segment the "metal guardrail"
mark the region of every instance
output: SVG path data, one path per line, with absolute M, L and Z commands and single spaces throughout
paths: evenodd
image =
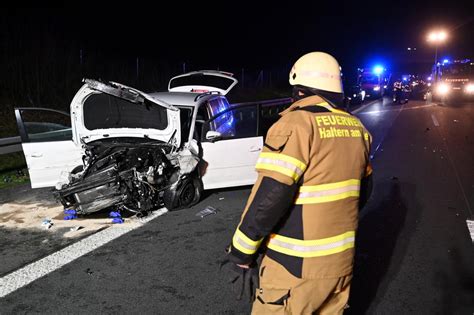
M 17 137 L 12 137 L 4 138 L 0 139 L 0 155 L 18 152 L 22 152 L 21 140 L 19 136 L 15 136 Z
M 0 139 L 0 155 L 18 152 L 22 152 L 21 139 L 19 135 L 15 137 L 11 137 L 5 138 Z M 261 107 L 280 105 L 284 105 L 292 102 L 292 98 L 282 98 L 280 99 L 276 99 L 260 101 L 249 102 L 237 103 L 231 104 L 231 107 L 243 106 L 258 105 L 263 106 Z
M 276 105 L 282 105 L 287 104 L 292 102 L 292 98 L 282 98 L 280 99 L 276 99 L 260 101 L 247 102 L 231 104 L 231 107 L 243 106 L 248 105 L 265 105 L 269 106 Z

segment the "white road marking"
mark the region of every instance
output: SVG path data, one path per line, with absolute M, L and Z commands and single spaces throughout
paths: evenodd
M 391 109 L 379 110 L 369 111 L 361 113 L 359 114 L 376 114 L 388 112 L 394 112 L 411 110 L 427 108 L 430 107 L 435 106 L 435 104 L 430 104 L 426 105 L 422 105 L 410 107 L 404 107 L 400 109 Z
M 435 115 L 433 114 L 431 114 L 432 120 L 435 126 L 438 127 L 440 126 L 438 121 Z
M 472 220 L 466 220 L 469 232 L 470 232 L 470 235 L 473 242 L 474 244 L 474 221 Z
M 0 279 L 0 299 L 11 293 L 54 271 L 88 253 L 125 234 L 162 215 L 168 211 L 165 207 L 154 212 L 146 217 L 136 221 L 136 224 L 133 223 L 125 225 L 114 225 L 102 231 L 96 233 L 69 246 L 44 258 L 30 264 L 1 278 Z
M 382 100 L 376 99 L 378 100 L 374 100 L 368 103 L 363 105 L 359 108 L 353 111 L 350 112 L 353 114 L 355 114 L 361 111 L 367 107 L 377 102 L 378 101 L 384 101 L 381 99 Z

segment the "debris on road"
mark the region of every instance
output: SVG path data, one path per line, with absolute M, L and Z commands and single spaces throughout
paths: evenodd
M 83 226 L 73 226 L 75 227 L 71 227 L 70 230 L 72 232 L 77 231 L 84 228 Z
M 118 211 L 112 211 L 109 213 L 109 217 L 112 218 L 112 223 L 115 224 L 120 224 L 124 223 L 124 219 L 122 217 L 121 213 Z
M 41 224 L 41 226 L 45 229 L 50 229 L 53 225 L 52 220 L 48 218 L 44 218 Z
M 226 199 L 224 197 L 220 197 L 219 200 L 220 201 Z
M 66 214 L 72 215 L 76 215 L 77 214 L 76 210 L 72 209 L 65 209 L 64 212 Z
M 116 211 L 112 211 L 109 213 L 109 217 L 114 218 L 120 218 L 123 216 L 119 213 L 121 212 Z
M 67 220 L 73 220 L 77 218 L 78 217 L 77 214 L 76 210 L 72 209 L 64 209 L 63 213 L 67 215 L 62 219 Z
M 198 216 L 202 218 L 211 214 L 215 214 L 219 211 L 217 209 L 211 206 L 207 206 L 206 208 L 200 211 L 195 215 Z

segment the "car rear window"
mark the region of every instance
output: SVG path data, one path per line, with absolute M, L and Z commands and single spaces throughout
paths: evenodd
M 130 102 L 121 98 L 106 94 L 93 94 L 87 98 L 83 106 L 84 116 L 84 124 L 87 129 L 92 130 L 96 129 L 119 128 L 136 128 L 164 130 L 168 126 L 167 109 L 146 100 L 142 103 L 136 103 Z

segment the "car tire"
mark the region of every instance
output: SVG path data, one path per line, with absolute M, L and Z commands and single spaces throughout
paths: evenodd
M 166 208 L 170 211 L 172 211 L 190 207 L 199 202 L 201 195 L 202 189 L 202 185 L 200 180 L 196 178 L 188 178 L 184 180 L 180 184 L 177 189 L 170 188 L 164 191 L 163 198 L 163 202 Z

